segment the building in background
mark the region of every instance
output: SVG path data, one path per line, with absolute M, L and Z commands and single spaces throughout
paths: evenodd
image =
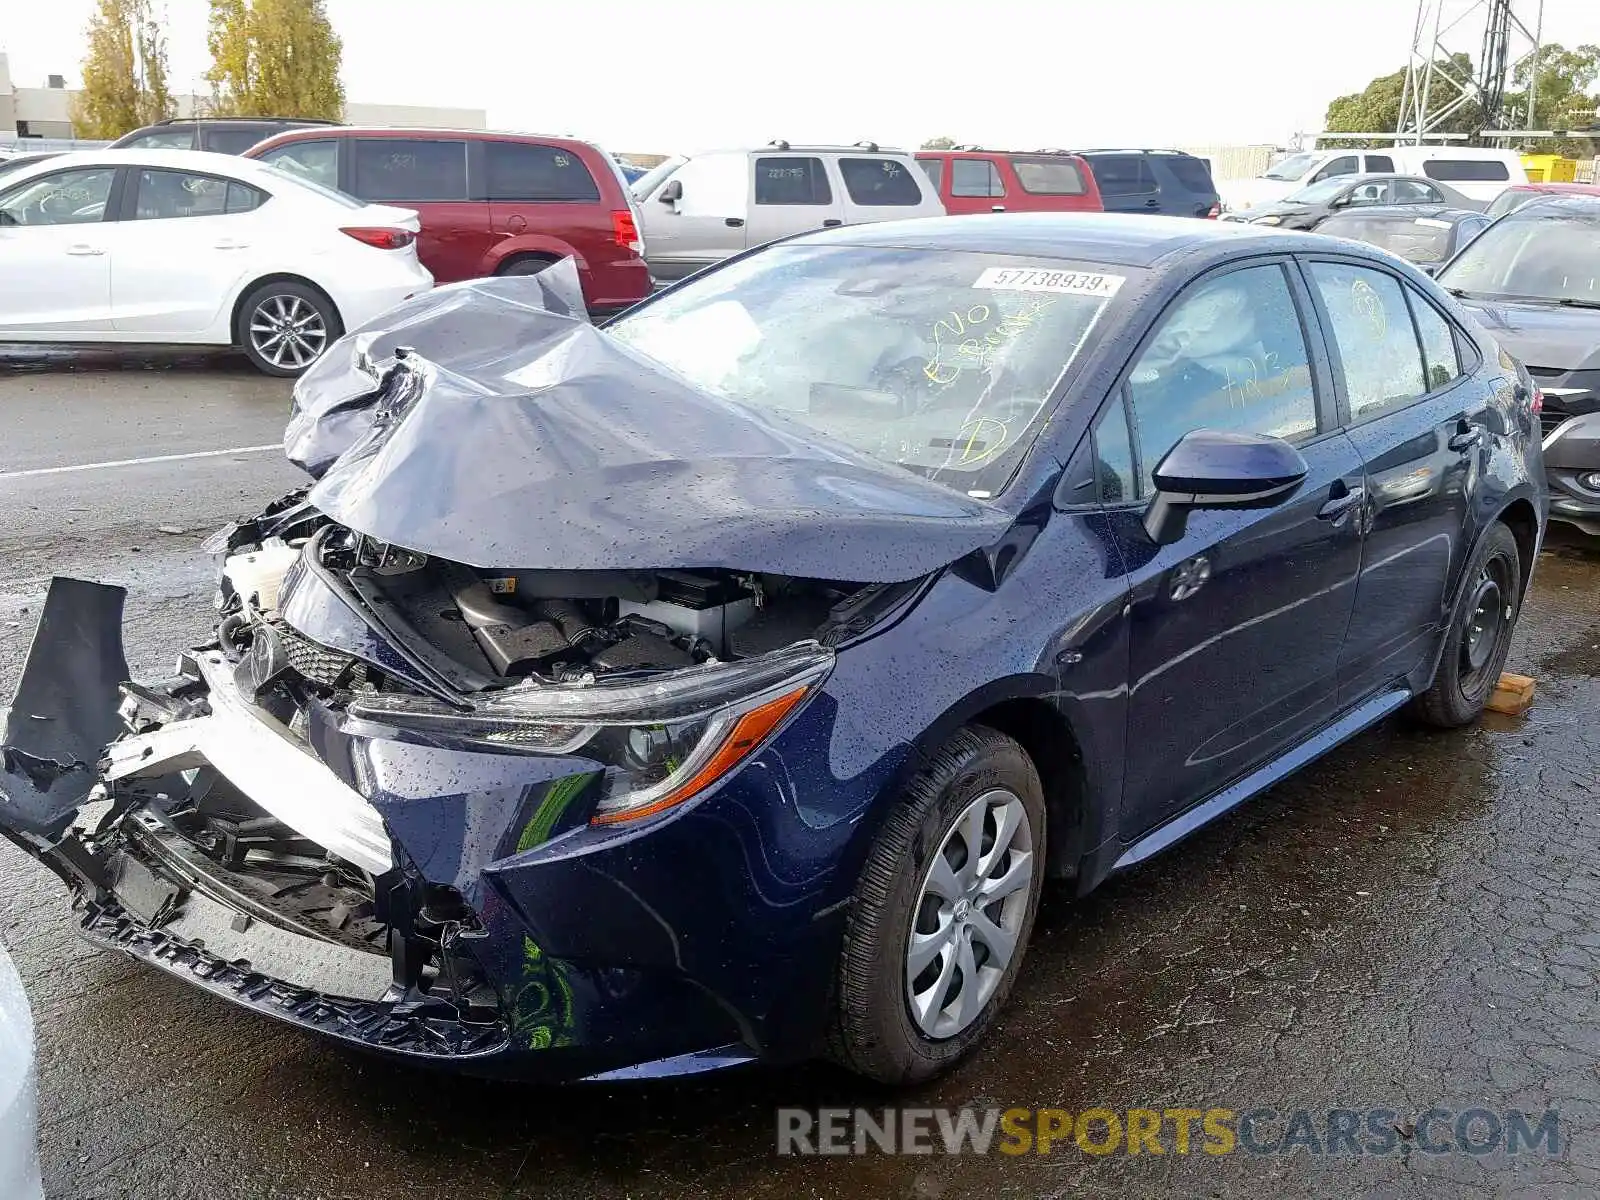
M 75 90 L 66 88 L 63 76 L 48 75 L 45 87 L 18 87 L 13 83 L 6 56 L 0 53 L 0 142 L 15 139 L 71 139 L 73 134 L 70 112 Z M 483 129 L 487 124 L 487 110 L 351 101 L 346 104 L 345 119 L 352 124 L 444 128 Z M 202 112 L 208 97 L 192 95 L 175 96 L 178 117 L 192 117 Z

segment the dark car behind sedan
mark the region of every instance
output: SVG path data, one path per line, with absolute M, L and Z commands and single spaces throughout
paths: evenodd
M 1404 705 L 1436 728 L 1471 723 L 1498 681 L 1543 533 L 1546 500 L 1530 381 L 1434 283 L 1393 258 L 1351 243 L 1173 218 L 1011 213 L 885 223 L 812 233 L 751 251 L 676 284 L 601 329 L 587 324 L 570 263 L 529 278 L 477 281 L 417 298 L 335 345 L 299 382 L 285 446 L 313 482 L 211 540 L 223 560 L 218 630 L 164 681 L 122 687 L 121 588 L 54 580 L 7 725 L 0 825 L 65 878 L 88 938 L 225 999 L 355 1047 L 459 1070 L 558 1079 L 659 1077 L 826 1054 L 873 1080 L 909 1084 L 948 1070 L 989 1033 L 1021 968 L 1045 876 L 1083 893 L 1162 850 Z M 73 823 L 90 791 L 109 802 Z
M 1483 213 L 1432 205 L 1363 208 L 1336 213 L 1317 227 L 1317 232 L 1327 236 L 1346 238 L 1377 246 L 1409 261 L 1430 274 L 1486 229 L 1492 220 Z
M 1600 196 L 1552 195 L 1533 200 L 1501 217 L 1439 273 L 1440 282 L 1460 298 L 1500 345 L 1525 364 L 1540 389 L 1545 463 L 1550 481 L 1550 515 L 1600 537 Z

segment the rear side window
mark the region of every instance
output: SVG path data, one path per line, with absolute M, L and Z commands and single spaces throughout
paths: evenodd
M 814 157 L 774 156 L 757 158 L 754 200 L 757 205 L 824 205 L 832 203 L 831 187 L 822 160 Z
M 489 141 L 485 145 L 485 167 L 488 199 L 492 201 L 533 201 L 598 202 L 600 197 L 598 185 L 582 160 L 569 149 L 525 143 Z
M 1457 346 L 1452 328 L 1442 315 L 1415 290 L 1407 286 L 1405 291 L 1411 306 L 1423 352 L 1426 382 L 1429 391 L 1435 391 L 1447 386 L 1463 374 Z
M 1081 170 L 1075 162 L 1063 159 L 1023 158 L 1012 157 L 1010 162 L 1024 191 L 1039 195 L 1083 195 L 1087 190 Z
M 338 184 L 338 142 L 332 139 L 320 139 L 289 143 L 261 154 L 260 160 L 273 165 L 294 177 L 306 179 L 327 188 L 336 188 Z
M 1352 419 L 1357 421 L 1403 407 L 1427 391 L 1417 334 L 1399 282 L 1385 273 L 1348 264 L 1319 262 L 1311 263 L 1311 274 L 1330 318 L 1346 384 Z
M 236 155 L 241 154 L 277 131 L 265 127 L 255 126 L 229 126 L 203 129 L 201 136 L 202 148 L 211 152 Z
M 1102 155 L 1089 160 L 1101 194 L 1109 196 L 1125 196 L 1157 193 L 1158 188 L 1153 174 L 1143 155 Z
M 935 158 L 919 158 L 917 161 L 931 182 L 936 193 L 941 192 L 942 188 L 943 160 Z
M 922 202 L 922 193 L 914 176 L 903 162 L 886 158 L 841 158 L 837 162 L 850 200 L 857 205 L 896 206 L 916 206 Z
M 134 219 L 141 220 L 223 215 L 250 211 L 260 206 L 267 197 L 265 192 L 239 182 L 169 170 L 142 169 L 137 173 Z
M 1464 159 L 1436 159 L 1425 162 L 1422 167 L 1423 174 L 1432 179 L 1443 181 L 1508 181 L 1511 177 L 1505 162 L 1496 160 Z
M 465 141 L 440 139 L 354 138 L 347 149 L 352 158 L 352 189 L 355 195 L 370 202 L 403 201 L 447 201 L 467 199 L 466 146 Z
M 1215 190 L 1209 169 L 1201 160 L 1187 155 L 1163 156 L 1162 161 L 1172 172 L 1182 186 L 1192 192 L 1209 193 Z
M 951 163 L 951 195 L 962 197 L 1002 197 L 1006 194 L 1003 182 L 995 165 L 989 159 L 954 159 Z

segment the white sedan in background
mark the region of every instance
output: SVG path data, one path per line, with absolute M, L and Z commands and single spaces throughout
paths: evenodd
M 0 342 L 240 346 L 258 368 L 271 375 L 297 376 L 343 333 L 434 284 L 416 254 L 418 214 L 406 209 L 369 204 L 257 161 L 194 151 L 102 150 L 61 154 L 0 175 Z
M 42 1200 L 42 1190 L 37 1151 L 37 1107 L 33 1026 L 29 1005 L 17 972 L 4 947 L 0 945 L 0 1195 L 9 1200 Z

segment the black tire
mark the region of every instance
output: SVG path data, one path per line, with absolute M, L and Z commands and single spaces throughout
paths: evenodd
M 254 366 L 268 376 L 291 378 L 303 374 L 343 333 L 342 319 L 332 301 L 320 291 L 308 285 L 288 280 L 274 280 L 258 286 L 248 294 L 238 310 L 235 333 L 236 340 Z M 292 338 L 286 342 L 281 335 L 274 340 L 272 331 L 262 332 L 262 325 L 276 325 L 281 318 L 291 314 Z
M 501 276 L 519 276 L 536 275 L 551 265 L 554 260 L 532 255 L 524 255 L 512 259 L 502 264 L 496 273 Z
M 1464 573 L 1462 587 L 1450 622 L 1440 663 L 1431 687 L 1413 701 L 1413 712 L 1422 723 L 1439 728 L 1456 728 L 1473 722 L 1481 713 L 1504 668 L 1520 609 L 1522 570 L 1516 540 L 1507 525 L 1497 522 L 1485 532 Z
M 1037 909 L 1045 862 L 1046 811 L 1041 784 L 1033 762 L 1016 741 L 988 727 L 970 726 L 957 732 L 906 787 L 876 838 L 854 893 L 842 948 L 832 1024 L 828 1038 L 828 1055 L 847 1069 L 885 1084 L 911 1084 L 930 1079 L 953 1067 L 983 1039 L 1003 1005 L 1020 969 Z M 1026 889 L 1026 907 L 1009 962 L 974 1020 L 952 1036 L 935 1040 L 920 1029 L 910 1009 L 907 961 L 908 941 L 915 927 L 924 877 L 959 818 L 975 800 L 999 788 L 1009 792 L 1022 803 L 1031 840 L 1032 874 Z

